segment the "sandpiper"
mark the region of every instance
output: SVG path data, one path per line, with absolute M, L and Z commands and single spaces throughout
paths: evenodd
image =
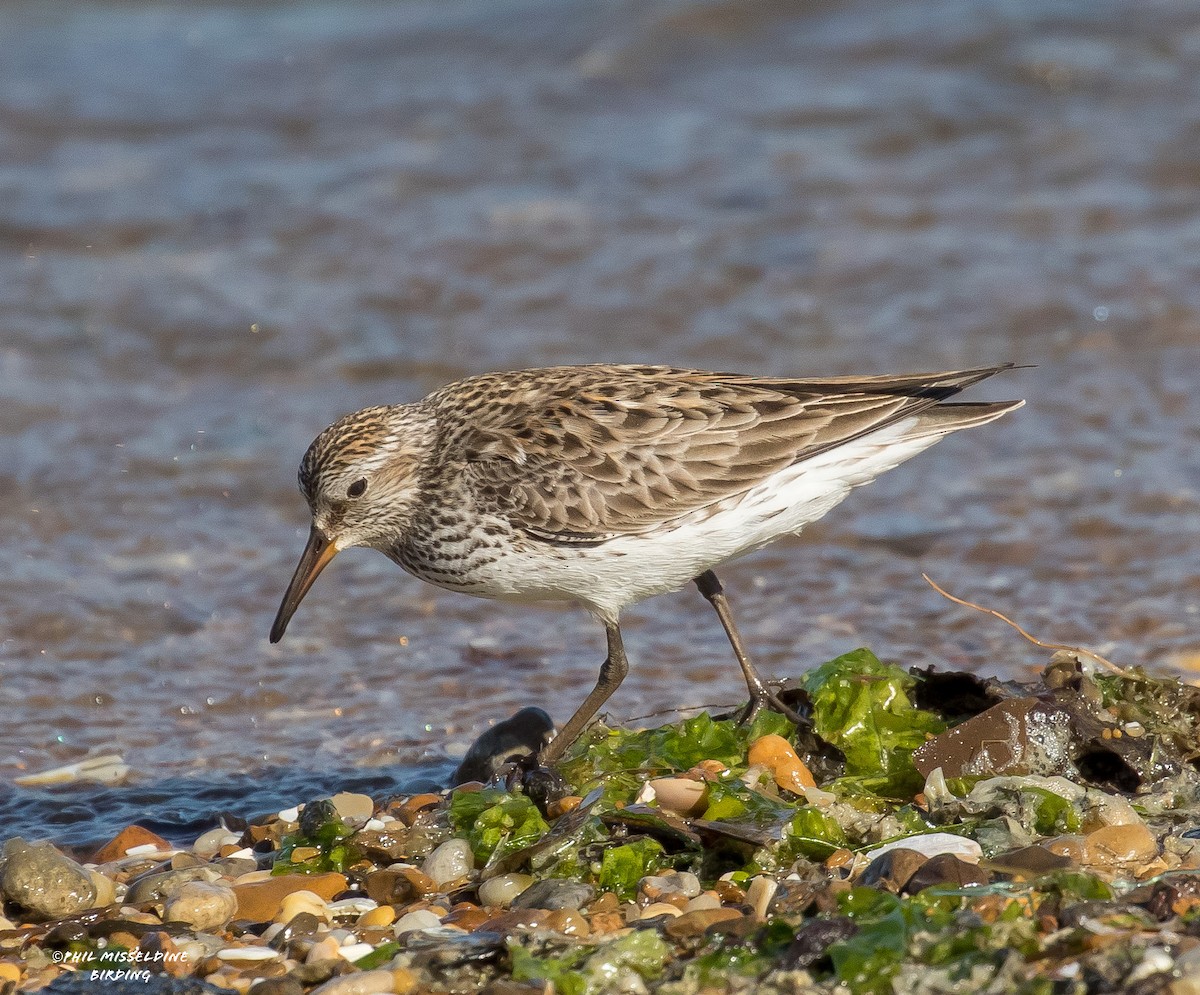
M 413 403 L 372 407 L 345 416 L 319 434 L 302 458 L 298 481 L 313 516 L 309 538 L 270 631 L 276 643 L 314 580 L 339 550 L 356 545 L 377 549 L 415 576 L 443 588 L 505 601 L 578 601 L 605 626 L 608 652 L 593 691 L 537 758 L 545 765 L 557 761 L 623 680 L 629 668 L 619 626 L 620 611 L 629 604 L 694 582 L 716 610 L 748 684 L 751 713 L 765 702 L 782 706 L 753 669 L 712 568 L 799 530 L 828 512 L 858 486 L 924 450 L 951 432 L 993 421 L 1024 402 L 946 403 L 949 397 L 1013 364 L 971 370 L 891 376 L 779 379 L 648 366 L 590 365 L 487 374 L 452 383 Z

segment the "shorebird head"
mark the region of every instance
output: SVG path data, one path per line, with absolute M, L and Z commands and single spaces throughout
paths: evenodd
M 352 546 L 366 546 L 386 551 L 395 546 L 404 533 L 419 495 L 421 455 L 428 450 L 434 429 L 432 416 L 415 404 L 367 408 L 344 417 L 320 433 L 304 455 L 299 471 L 299 484 L 313 516 L 307 544 L 283 598 L 269 636 L 273 643 L 281 639 L 292 615 L 318 575 L 340 550 Z

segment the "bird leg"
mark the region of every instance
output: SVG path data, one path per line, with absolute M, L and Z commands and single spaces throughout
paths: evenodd
M 628 663 L 618 625 L 614 622 L 605 622 L 608 648 L 608 654 L 600 669 L 598 680 L 593 690 L 566 724 L 540 753 L 537 760 L 540 765 L 548 766 L 558 761 L 580 735 L 590 720 L 622 682 L 628 672 Z
M 751 722 L 766 703 L 798 725 L 806 725 L 805 720 L 795 711 L 783 703 L 764 683 L 753 666 L 745 649 L 733 618 L 723 587 L 713 571 L 709 570 L 694 578 L 694 582 L 702 595 L 712 604 L 723 626 L 745 678 L 750 697 L 747 707 L 739 719 L 740 724 Z

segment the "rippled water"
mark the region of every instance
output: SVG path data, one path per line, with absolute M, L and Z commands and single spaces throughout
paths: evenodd
M 1020 674 L 1046 657 L 999 623 L 948 604 L 922 583 L 925 570 L 956 592 L 1012 614 L 1043 638 L 1089 644 L 1121 662 L 1186 670 L 1200 658 L 1200 26 L 1189 2 L 868 2 L 505 0 L 245 5 L 49 4 L 19 0 L 0 11 L 6 42 L 0 69 L 0 672 L 0 781 L 105 750 L 121 752 L 136 772 L 129 804 L 178 827 L 292 771 L 297 792 L 327 790 L 330 772 L 369 767 L 385 780 L 442 764 L 490 721 L 537 702 L 563 720 L 591 686 L 603 648 L 598 625 L 570 608 L 516 609 L 433 590 L 366 550 L 346 554 L 321 578 L 278 647 L 265 636 L 307 529 L 294 469 L 311 436 L 340 413 L 371 403 L 414 399 L 443 381 L 485 370 L 587 361 L 647 361 L 775 374 L 882 372 L 1016 362 L 1033 364 L 974 393 L 1030 400 L 1023 412 L 946 442 L 855 496 L 822 523 L 722 572 L 747 638 L 765 671 L 788 675 L 864 643 L 892 660 Z M 707 604 L 690 590 L 632 608 L 625 628 L 634 670 L 611 704 L 615 717 L 738 699 L 741 682 Z M 64 793 L 78 839 L 116 822 L 110 795 Z M 6 826 L 44 829 L 43 797 L 4 788 Z M 181 806 L 178 819 L 154 807 L 166 784 Z

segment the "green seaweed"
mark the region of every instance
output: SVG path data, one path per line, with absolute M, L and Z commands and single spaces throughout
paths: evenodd
M 530 845 L 546 833 L 549 827 L 533 802 L 525 795 L 510 793 L 498 788 L 486 788 L 479 791 L 455 791 L 452 795 L 449 808 L 449 818 L 456 834 L 468 840 L 478 865 L 482 866 L 491 859 Z

